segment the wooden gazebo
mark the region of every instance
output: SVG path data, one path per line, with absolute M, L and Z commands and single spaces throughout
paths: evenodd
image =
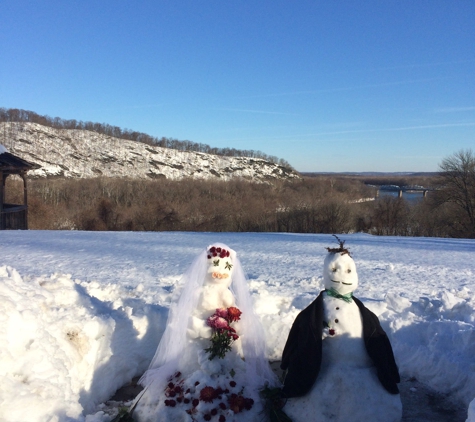
M 28 215 L 27 192 L 27 182 L 26 175 L 29 170 L 38 169 L 40 166 L 22 159 L 8 152 L 0 145 L 0 230 L 11 229 L 28 229 Z M 24 193 L 23 205 L 5 203 L 5 192 L 6 180 L 9 176 L 14 174 L 18 175 L 23 179 Z

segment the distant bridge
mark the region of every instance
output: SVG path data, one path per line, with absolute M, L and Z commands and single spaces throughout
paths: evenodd
M 414 193 L 421 192 L 424 198 L 426 197 L 429 191 L 433 191 L 433 188 L 428 188 L 421 186 L 408 186 L 388 185 L 382 185 L 378 186 L 374 186 L 377 190 L 376 196 L 378 197 L 380 191 L 398 192 L 398 197 L 403 197 L 403 192 L 410 193 Z

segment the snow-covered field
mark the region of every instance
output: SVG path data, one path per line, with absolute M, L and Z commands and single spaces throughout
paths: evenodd
M 265 326 L 269 360 L 279 360 L 290 327 L 297 313 L 311 302 L 322 288 L 321 270 L 327 246 L 335 246 L 334 238 L 328 235 L 232 233 L 170 233 L 2 231 L 0 237 L 0 420 L 9 422 L 60 421 L 106 422 L 111 419 L 102 405 L 120 387 L 145 370 L 154 353 L 167 319 L 168 306 L 179 296 L 179 277 L 199 252 L 213 242 L 223 242 L 236 250 L 247 273 L 257 313 Z M 475 422 L 475 240 L 423 238 L 377 237 L 361 234 L 341 235 L 356 262 L 361 286 L 354 293 L 378 316 L 391 339 L 402 377 L 413 377 L 437 391 L 457 398 L 467 409 L 468 421 Z

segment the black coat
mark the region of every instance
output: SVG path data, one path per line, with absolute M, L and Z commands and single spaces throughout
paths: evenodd
M 322 359 L 322 333 L 324 324 L 323 317 L 323 291 L 307 308 L 300 312 L 293 324 L 283 351 L 281 369 L 288 371 L 284 381 L 283 393 L 284 397 L 296 397 L 303 396 L 309 392 L 317 378 L 320 370 Z M 376 315 L 365 307 L 358 298 L 352 297 L 358 307 L 362 316 L 363 330 L 363 337 L 366 349 L 376 368 L 378 377 L 384 388 L 391 394 L 399 394 L 397 383 L 401 381 L 390 342 Z

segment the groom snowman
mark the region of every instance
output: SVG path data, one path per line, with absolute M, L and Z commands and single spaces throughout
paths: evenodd
M 327 248 L 328 254 L 324 261 L 323 278 L 325 290 L 305 309 L 299 313 L 291 328 L 283 353 L 281 368 L 287 371 L 282 392 L 283 397 L 288 399 L 283 411 L 295 422 L 303 421 L 336 422 L 365 422 L 369 420 L 376 420 L 380 422 L 399 422 L 402 416 L 402 407 L 397 384 L 400 380 L 391 345 L 376 315 L 369 310 L 352 294 L 358 285 L 358 277 L 355 264 L 343 242 L 335 236 L 339 243 L 339 248 Z

